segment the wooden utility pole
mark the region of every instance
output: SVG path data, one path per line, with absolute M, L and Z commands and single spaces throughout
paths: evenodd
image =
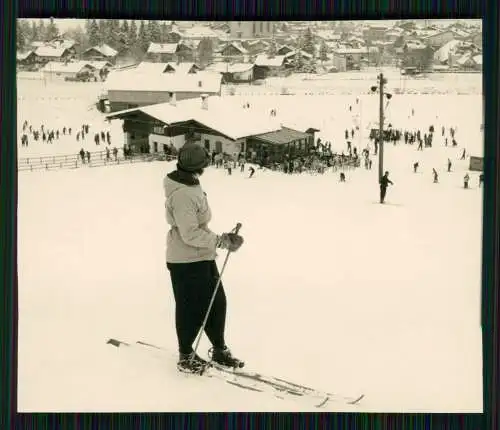
M 379 153 L 379 180 L 381 179 L 384 173 L 383 166 L 383 160 L 384 138 L 383 134 L 384 116 L 384 89 L 385 79 L 382 72 L 379 76 L 379 149 L 378 147 Z

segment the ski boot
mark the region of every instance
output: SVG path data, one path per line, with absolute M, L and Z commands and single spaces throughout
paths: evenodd
M 179 353 L 179 360 L 177 366 L 178 370 L 185 373 L 203 374 L 206 369 L 209 363 L 200 357 L 195 353 L 191 353 L 187 354 L 183 353 Z
M 211 348 L 209 351 L 209 356 L 213 362 L 219 365 L 224 367 L 235 368 L 240 368 L 244 367 L 245 363 L 243 361 L 235 358 L 231 353 L 227 346 L 222 349 L 218 348 Z

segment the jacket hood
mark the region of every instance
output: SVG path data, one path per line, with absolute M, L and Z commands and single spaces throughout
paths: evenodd
M 193 174 L 179 170 L 176 170 L 166 175 L 164 179 L 163 184 L 166 199 L 170 196 L 176 191 L 182 188 L 196 186 L 200 185 L 199 181 Z

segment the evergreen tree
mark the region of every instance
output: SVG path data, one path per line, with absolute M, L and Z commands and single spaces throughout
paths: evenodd
M 99 40 L 98 45 L 105 43 L 106 40 L 108 40 L 109 31 L 108 24 L 107 20 L 101 19 L 98 23 L 98 28 Z
M 160 35 L 161 33 L 160 39 L 161 43 L 166 43 L 167 41 L 168 34 L 170 31 L 170 29 L 167 23 L 167 22 L 164 21 L 161 26 Z
M 123 22 L 121 26 L 121 34 L 124 45 L 129 46 L 130 44 L 130 31 L 129 24 L 127 20 L 123 20 Z
M 27 35 L 25 31 L 25 28 L 19 18 L 16 21 L 16 50 L 21 51 L 25 50 L 27 43 Z
M 132 20 L 130 24 L 129 32 L 129 36 L 128 38 L 130 46 L 136 45 L 138 36 L 138 33 L 137 24 L 135 20 Z
M 90 24 L 89 27 L 89 31 L 88 35 L 89 43 L 92 47 L 95 46 L 99 45 L 101 41 L 99 25 L 95 19 L 93 19 Z
M 203 38 L 200 42 L 198 46 L 198 59 L 199 63 L 202 67 L 208 65 L 212 61 L 214 48 L 213 45 L 213 41 L 209 38 Z
M 37 30 L 38 36 L 39 41 L 46 41 L 46 29 L 44 21 L 41 18 L 39 21 Z
M 319 51 L 319 57 L 322 63 L 323 62 L 328 60 L 328 48 L 325 42 L 323 41 L 320 46 Z
M 305 31 L 304 33 L 302 47 L 303 51 L 308 53 L 314 56 L 315 52 L 314 39 L 310 26 Z
M 274 58 L 277 54 L 278 49 L 276 41 L 274 37 L 273 37 L 270 42 L 269 48 L 267 53 L 269 58 Z
M 156 43 L 160 43 L 161 41 L 161 29 L 159 24 L 158 21 L 152 20 L 148 22 L 148 32 L 149 40 L 152 42 Z
M 45 37 L 47 41 L 51 41 L 59 36 L 59 31 L 57 26 L 54 21 L 54 18 L 51 17 L 48 25 L 47 25 Z
M 142 51 L 146 52 L 149 46 L 149 39 L 147 33 L 145 22 L 146 21 L 142 20 L 140 22 L 137 45 L 140 47 Z
M 119 20 L 115 19 L 108 21 L 108 37 L 105 42 L 115 48 L 120 48 L 124 45 Z
M 37 25 L 35 21 L 31 21 L 31 27 L 30 40 L 31 42 L 40 40 L 40 38 Z
M 89 40 L 87 33 L 83 30 L 81 26 L 77 26 L 77 27 L 69 29 L 66 33 L 69 38 L 73 40 L 77 43 L 76 49 L 78 54 L 79 53 L 90 47 Z M 85 27 L 88 27 L 87 23 Z

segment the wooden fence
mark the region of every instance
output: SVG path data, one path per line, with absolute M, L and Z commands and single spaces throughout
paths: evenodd
M 144 154 L 136 154 L 125 157 L 121 148 L 116 157 L 111 152 L 108 160 L 106 155 L 106 151 L 97 151 L 91 153 L 90 161 L 85 157 L 84 163 L 78 154 L 72 155 L 36 156 L 23 158 L 19 158 L 17 163 L 18 171 L 58 170 L 61 169 L 73 169 L 85 167 L 96 167 L 118 165 L 129 164 L 141 162 L 156 161 L 171 161 L 177 157 L 170 155 L 166 155 L 162 153 Z

